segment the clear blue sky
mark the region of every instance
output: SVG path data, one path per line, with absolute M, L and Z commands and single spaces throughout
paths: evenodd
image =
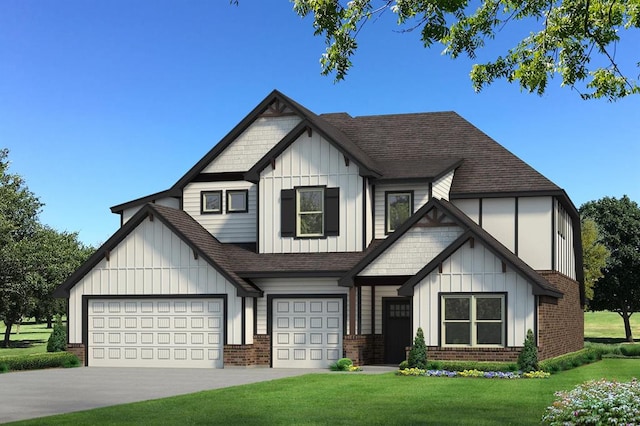
M 441 48 L 424 49 L 416 33 L 400 34 L 389 16 L 369 24 L 363 32 L 354 66 L 346 81 L 335 85 L 332 78 L 320 76 L 319 58 L 324 49 L 323 39 L 313 36 L 310 18 L 302 19 L 293 13 L 290 1 L 242 0 L 237 8 L 224 0 L 165 1 L 97 0 L 3 0 L 0 4 L 0 147 L 10 148 L 11 171 L 24 176 L 30 188 L 45 204 L 40 221 L 60 230 L 77 231 L 84 242 L 95 245 L 105 241 L 118 227 L 119 219 L 108 207 L 168 188 L 196 162 L 275 87 L 317 113 L 342 111 L 357 115 L 454 110 L 566 190 L 576 205 L 602 197 L 627 195 L 640 202 L 640 95 L 614 103 L 580 100 L 577 94 L 554 80 L 544 97 L 520 92 L 518 87 L 501 82 L 476 95 L 468 78 L 471 62 L 465 58 L 454 61 L 440 54 Z M 618 58 L 624 62 L 638 61 L 626 51 L 636 54 L 640 39 L 636 33 L 633 40 L 618 49 Z M 486 50 L 487 58 L 499 51 L 497 43 Z

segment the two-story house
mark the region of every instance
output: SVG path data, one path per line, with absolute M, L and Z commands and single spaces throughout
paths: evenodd
M 122 227 L 56 291 L 56 296 L 68 298 L 68 336 L 70 348 L 90 366 L 156 366 L 221 368 L 225 366 L 324 367 L 345 355 L 359 364 L 401 362 L 419 326 L 424 330 L 430 359 L 516 360 L 528 330 L 534 330 L 541 359 L 577 350 L 583 345 L 582 254 L 578 212 L 564 191 L 454 112 L 353 117 L 345 113 L 317 115 L 275 90 L 268 96 L 168 190 L 112 207 L 121 218 Z

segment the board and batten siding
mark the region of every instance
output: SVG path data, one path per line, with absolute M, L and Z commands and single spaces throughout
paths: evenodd
M 452 170 L 446 174 L 432 183 L 432 197 L 440 199 L 449 200 L 449 194 L 451 185 L 453 181 L 455 170 Z
M 458 226 L 448 226 L 444 227 L 414 227 L 410 229 L 374 260 L 357 275 L 361 276 L 391 276 L 414 275 L 447 247 L 463 233 L 462 229 Z
M 360 293 L 360 302 L 359 306 L 360 312 L 360 328 L 358 331 L 359 334 L 373 334 L 372 327 L 371 315 L 372 301 L 371 299 L 372 291 L 370 286 L 363 286 L 357 288 Z
M 468 216 L 491 234 L 535 270 L 551 270 L 553 255 L 552 230 L 553 199 L 549 196 L 540 196 L 538 197 L 518 197 L 471 199 L 456 199 L 452 202 Z
M 339 252 L 359 251 L 363 249 L 363 179 L 359 174 L 358 167 L 352 160 L 347 167 L 343 154 L 320 136 L 318 132 L 314 132 L 310 138 L 305 132 L 283 152 L 275 161 L 275 169 L 268 165 L 261 173 L 259 188 L 260 209 L 259 214 L 259 253 Z M 309 186 L 339 187 L 339 220 L 340 224 L 339 235 L 324 238 L 298 239 L 281 237 L 281 190 Z
M 297 116 L 285 116 L 283 117 L 262 117 L 257 119 L 201 172 L 205 173 L 238 172 L 247 171 L 252 167 L 288 133 L 302 120 Z
M 171 197 L 154 200 L 152 203 L 176 209 L 180 209 L 180 203 L 179 199 Z M 141 209 L 145 205 L 140 203 L 140 205 L 128 208 L 122 211 L 122 223 L 123 225 Z
M 343 294 L 347 295 L 347 301 L 343 309 L 347 317 L 347 325 L 348 327 L 349 304 L 348 300 L 349 288 L 338 286 L 337 279 L 327 278 L 299 278 L 265 279 L 253 279 L 252 281 L 264 292 L 263 297 L 257 298 L 256 334 L 267 334 L 267 300 L 269 295 L 311 295 L 336 294 Z
M 183 210 L 189 214 L 220 241 L 224 243 L 244 243 L 256 241 L 256 228 L 257 194 L 256 185 L 245 181 L 228 181 L 224 182 L 193 182 L 188 184 L 183 191 Z M 201 191 L 222 191 L 222 209 L 220 214 L 201 214 Z M 226 190 L 244 190 L 248 190 L 248 212 L 239 212 L 227 213 L 227 199 Z
M 528 329 L 535 330 L 536 299 L 532 292 L 532 285 L 523 277 L 508 266 L 505 273 L 502 272 L 502 261 L 477 241 L 473 249 L 467 242 L 443 263 L 442 274 L 436 270 L 427 276 L 414 287 L 413 304 L 413 335 L 419 326 L 423 328 L 428 346 L 438 346 L 441 332 L 441 323 L 439 318 L 441 293 L 506 293 L 506 346 L 522 346 Z
M 575 280 L 576 279 L 573 226 L 571 218 L 560 203 L 554 199 L 555 220 L 553 236 L 555 240 L 555 269 L 565 275 Z
M 385 206 L 386 200 L 385 192 L 394 192 L 413 191 L 413 209 L 412 214 L 429 201 L 429 182 L 422 183 L 394 184 L 380 184 L 375 186 L 375 198 L 374 202 L 375 218 L 374 222 L 375 232 L 375 238 L 378 239 L 386 238 L 385 227 L 385 220 L 386 210 Z
M 110 252 L 109 260 L 103 259 L 71 289 L 69 300 L 69 343 L 82 343 L 82 296 L 127 296 L 136 297 L 145 296 L 223 294 L 227 295 L 227 343 L 241 344 L 241 298 L 236 296 L 238 290 L 201 257 L 194 259 L 193 250 L 158 219 L 151 221 L 147 218 L 142 222 Z

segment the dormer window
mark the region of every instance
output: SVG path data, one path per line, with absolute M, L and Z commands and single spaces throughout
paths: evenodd
M 413 191 L 406 191 L 402 192 L 385 192 L 385 208 L 386 212 L 385 219 L 385 232 L 388 234 L 394 231 L 406 221 L 411 215 L 413 211 Z
M 218 214 L 222 213 L 222 191 L 203 191 L 201 194 L 201 214 Z

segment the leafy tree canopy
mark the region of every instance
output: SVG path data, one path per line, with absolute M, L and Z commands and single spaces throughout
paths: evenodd
M 397 24 L 406 32 L 419 30 L 425 47 L 430 47 L 436 43 L 444 44 L 444 53 L 454 58 L 464 53 L 473 60 L 486 42 L 504 35 L 500 33 L 507 24 L 522 26 L 529 34 L 501 55 L 491 61 L 473 66 L 470 74 L 474 90 L 479 91 L 499 78 L 519 84 L 523 90 L 543 94 L 551 77 L 559 74 L 563 85 L 576 89 L 584 99 L 599 98 L 614 100 L 640 92 L 638 81 L 629 75 L 637 75 L 637 70 L 624 69 L 616 58 L 616 48 L 623 32 L 640 29 L 640 2 L 636 0 L 555 0 L 548 1 L 498 0 L 484 0 L 473 2 L 466 0 L 384 0 L 380 1 L 364 0 L 341 1 L 337 0 L 292 0 L 295 12 L 301 16 L 313 15 L 314 35 L 324 36 L 327 47 L 321 58 L 322 72 L 325 76 L 334 73 L 336 81 L 344 79 L 352 65 L 351 58 L 358 48 L 357 37 L 364 24 L 386 12 L 393 12 L 397 17 Z
M 600 233 L 594 220 L 589 218 L 583 218 L 581 226 L 581 233 L 583 249 L 583 261 L 584 275 L 585 295 L 588 300 L 592 300 L 594 292 L 593 288 L 597 280 L 603 276 L 602 270 L 605 266 L 610 253 L 606 246 L 600 242 Z

